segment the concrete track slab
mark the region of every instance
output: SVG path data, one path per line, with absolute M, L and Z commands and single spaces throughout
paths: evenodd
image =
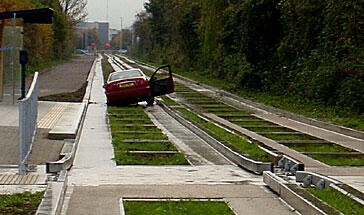
M 224 156 L 219 153 L 212 147 L 202 139 L 179 123 L 176 119 L 173 118 L 167 113 L 159 106 L 156 105 L 152 107 L 147 107 L 146 111 L 157 126 L 162 129 L 163 132 L 166 133 L 169 138 L 191 161 L 192 165 L 213 164 L 220 165 L 233 164 L 224 157 Z
M 297 131 L 317 137 L 325 140 L 331 142 L 354 149 L 360 152 L 364 152 L 364 140 L 347 136 L 321 128 L 303 123 L 283 117 L 278 116 L 274 114 L 262 113 L 257 113 L 254 115 L 264 119 L 275 123 L 285 127 L 291 128 Z

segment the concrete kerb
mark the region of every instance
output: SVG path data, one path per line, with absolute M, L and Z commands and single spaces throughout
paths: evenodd
M 67 186 L 67 177 L 68 169 L 72 166 L 75 156 L 78 145 L 83 124 L 90 100 L 91 94 L 92 83 L 95 75 L 95 69 L 96 63 L 100 61 L 100 57 L 94 60 L 90 73 L 87 80 L 88 83 L 83 101 L 84 105 L 80 122 L 78 125 L 79 126 L 76 138 L 73 142 L 68 140 L 69 144 L 72 142 L 72 149 L 64 150 L 64 157 L 60 160 L 55 162 L 51 162 L 47 163 L 47 173 L 50 169 L 52 173 L 58 170 L 58 179 L 55 181 L 48 182 L 48 186 L 44 197 L 42 201 L 37 210 L 37 214 L 42 215 L 49 215 L 60 214 L 64 198 L 64 196 Z
M 285 181 L 281 178 L 277 176 L 273 173 L 267 171 L 263 173 L 263 180 L 269 187 L 271 189 L 276 193 L 285 201 L 290 205 L 292 206 L 302 214 L 305 215 L 310 215 L 315 214 L 326 215 L 326 213 L 322 210 L 314 205 L 310 202 L 295 192 L 287 186 L 288 182 Z
M 269 162 L 264 162 L 256 161 L 238 153 L 234 151 L 228 147 L 222 144 L 217 140 L 213 137 L 206 133 L 203 128 L 202 128 L 197 124 L 185 118 L 173 110 L 168 107 L 164 102 L 157 100 L 157 103 L 169 114 L 179 122 L 186 127 L 199 136 L 208 143 L 215 149 L 223 155 L 232 161 L 237 165 L 241 167 L 257 174 L 261 174 L 265 171 L 273 171 L 273 164 Z
M 61 206 L 63 201 L 66 189 L 68 177 L 67 179 L 67 172 L 68 171 L 64 170 L 60 172 L 60 173 L 57 180 L 55 181 L 49 182 L 43 199 L 37 210 L 36 215 L 47 215 L 60 214 L 61 210 Z
M 327 214 L 326 212 L 312 204 L 312 203 L 302 197 L 288 186 L 286 186 L 290 183 L 286 181 L 275 174 L 270 172 L 263 172 L 263 181 L 284 200 L 290 204 L 295 206 L 298 211 L 303 214 Z M 316 173 L 304 171 L 296 171 L 296 182 L 303 183 L 302 187 L 310 187 L 312 184 L 321 189 L 325 189 L 330 188 L 334 189 L 349 197 L 364 207 L 364 200 L 352 194 L 339 186 L 344 184 L 343 183 L 334 179 Z M 318 201 L 322 202 L 321 200 L 317 199 Z M 336 213 L 341 214 L 340 211 Z
M 347 196 L 348 196 L 355 201 L 360 204 L 364 207 L 364 200 L 357 197 L 339 186 L 345 184 L 341 182 L 326 176 L 311 172 L 303 171 L 297 171 L 296 174 L 296 182 L 303 182 L 305 186 L 309 186 L 312 184 L 321 188 L 332 188 L 338 191 Z

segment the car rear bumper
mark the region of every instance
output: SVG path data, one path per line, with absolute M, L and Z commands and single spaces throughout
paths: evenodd
M 141 89 L 136 89 L 128 90 L 120 92 L 107 92 L 106 95 L 109 102 L 112 102 L 124 100 L 130 100 L 143 101 L 150 97 L 151 95 L 150 88 L 145 88 Z

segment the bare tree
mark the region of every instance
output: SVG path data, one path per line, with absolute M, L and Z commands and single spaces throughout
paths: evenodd
M 88 15 L 86 10 L 87 0 L 59 0 L 62 10 L 74 23 L 77 23 L 83 21 L 86 17 Z

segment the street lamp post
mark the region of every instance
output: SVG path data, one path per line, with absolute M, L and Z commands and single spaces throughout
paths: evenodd
M 122 17 L 120 17 L 121 21 L 121 25 L 120 34 L 120 52 L 121 54 L 122 46 Z

